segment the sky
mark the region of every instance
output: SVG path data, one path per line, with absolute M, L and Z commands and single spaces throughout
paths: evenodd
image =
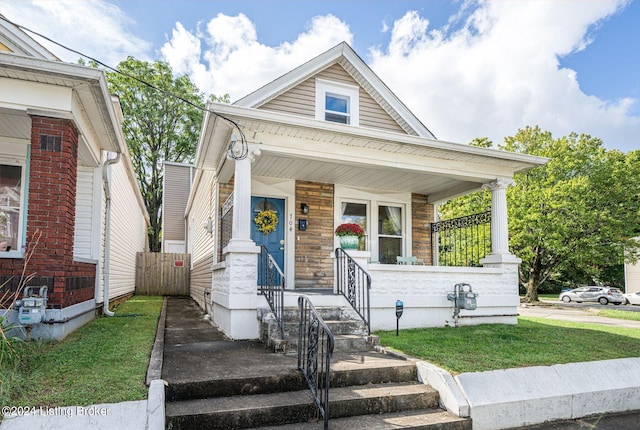
M 129 55 L 147 61 L 166 60 L 177 75 L 187 74 L 204 94 L 229 95 L 233 102 L 345 40 L 401 100 L 441 140 L 466 143 L 477 137 L 488 137 L 496 145 L 526 126 L 539 126 L 557 138 L 576 131 L 600 138 L 606 148 L 626 151 L 640 149 L 640 0 L 385 0 L 9 0 L 0 0 L 0 13 L 11 20 L 114 67 Z M 64 61 L 77 62 L 78 54 L 41 42 Z

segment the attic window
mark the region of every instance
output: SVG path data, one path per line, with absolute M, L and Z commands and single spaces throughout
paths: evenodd
M 358 109 L 359 103 L 359 96 L 357 87 L 345 84 L 316 79 L 316 119 L 326 121 L 358 126 L 359 121 Z

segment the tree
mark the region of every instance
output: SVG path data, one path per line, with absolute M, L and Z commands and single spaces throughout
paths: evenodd
M 522 260 L 520 271 L 520 284 L 526 291 L 525 301 L 536 301 L 540 286 L 552 280 L 564 282 L 569 286 L 580 282 L 597 283 L 613 282 L 620 277 L 625 248 L 630 261 L 638 258 L 638 248 L 631 238 L 640 235 L 640 151 L 632 151 L 625 155 L 618 151 L 606 151 L 599 139 L 573 133 L 555 140 L 550 132 L 528 127 L 505 139 L 505 144 L 498 149 L 547 157 L 551 160 L 545 165 L 515 176 L 515 184 L 507 192 L 510 244 L 511 251 Z M 491 203 L 489 192 L 483 191 L 455 199 L 442 206 L 439 213 L 447 219 L 487 210 Z M 489 147 L 491 142 L 477 138 L 471 145 Z
M 110 92 L 119 96 L 124 116 L 123 130 L 137 178 L 138 183 L 150 217 L 149 244 L 151 251 L 158 252 L 161 246 L 163 161 L 190 162 L 194 157 L 203 116 L 204 96 L 191 81 L 188 76 L 174 78 L 172 70 L 167 63 L 159 61 L 153 63 L 142 61 L 130 57 L 118 64 L 118 72 L 106 71 Z M 228 101 L 226 96 L 220 101 Z M 218 98 L 211 96 L 213 100 Z
M 506 138 L 501 149 L 534 155 L 550 157 L 549 164 L 515 176 L 516 185 L 507 191 L 509 217 L 510 247 L 521 260 L 520 281 L 526 290 L 525 301 L 536 301 L 539 287 L 557 274 L 563 272 L 581 273 L 596 281 L 609 266 L 622 264 L 624 251 L 640 228 L 638 214 L 638 197 L 640 193 L 640 165 L 637 150 L 626 155 L 616 150 L 608 151 L 604 149 L 600 140 L 584 134 L 578 135 L 574 133 L 554 140 L 550 133 L 535 127 L 518 131 L 515 136 Z

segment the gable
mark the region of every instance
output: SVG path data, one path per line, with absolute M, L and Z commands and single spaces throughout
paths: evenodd
M 359 126 L 401 133 L 417 135 L 411 130 L 407 131 L 368 93 L 359 84 L 340 64 L 336 63 L 308 78 L 302 82 L 259 107 L 261 109 L 297 115 L 311 118 L 315 118 L 316 94 L 316 79 L 357 87 L 359 94 Z
M 15 25 L 14 25 L 0 14 L 0 51 L 9 52 L 22 56 L 40 58 L 38 59 L 59 60 L 57 57 Z
M 293 113 L 302 117 L 309 117 L 310 106 L 305 103 L 316 100 L 310 94 L 311 90 L 324 91 L 307 80 L 326 74 L 336 73 L 335 79 L 345 78 L 350 82 L 358 83 L 352 87 L 356 92 L 329 89 L 325 92 L 332 106 L 340 109 L 336 111 L 323 101 L 318 103 L 324 105 L 325 113 L 319 110 L 316 118 L 351 124 L 350 112 L 355 112 L 353 119 L 355 124 L 362 125 L 358 118 L 361 106 L 365 115 L 364 123 L 380 130 L 390 130 L 397 131 L 396 125 L 400 127 L 402 133 L 433 139 L 437 139 L 431 132 L 398 98 L 377 76 L 346 42 L 343 42 L 233 103 L 237 106 L 253 109 L 267 108 L 282 112 Z M 286 97 L 279 103 L 269 103 L 288 93 L 291 97 L 288 101 Z M 363 104 L 355 103 L 355 99 L 359 98 L 359 94 L 363 94 Z M 289 92 L 296 87 L 298 92 Z M 337 82 L 337 86 L 346 84 Z M 387 122 L 391 118 L 392 122 Z

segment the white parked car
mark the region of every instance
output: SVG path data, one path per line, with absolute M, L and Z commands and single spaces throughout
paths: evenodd
M 581 287 L 568 291 L 564 291 L 560 294 L 559 299 L 566 303 L 573 301 L 580 303 L 583 302 L 598 302 L 603 305 L 607 305 L 609 303 L 619 305 L 626 302 L 626 300 L 622 293 L 616 288 L 612 288 L 593 286 L 587 286 L 585 287 Z
M 639 291 L 635 293 L 633 293 L 623 294 L 624 297 L 626 301 L 626 304 L 639 305 L 640 305 L 640 291 Z

